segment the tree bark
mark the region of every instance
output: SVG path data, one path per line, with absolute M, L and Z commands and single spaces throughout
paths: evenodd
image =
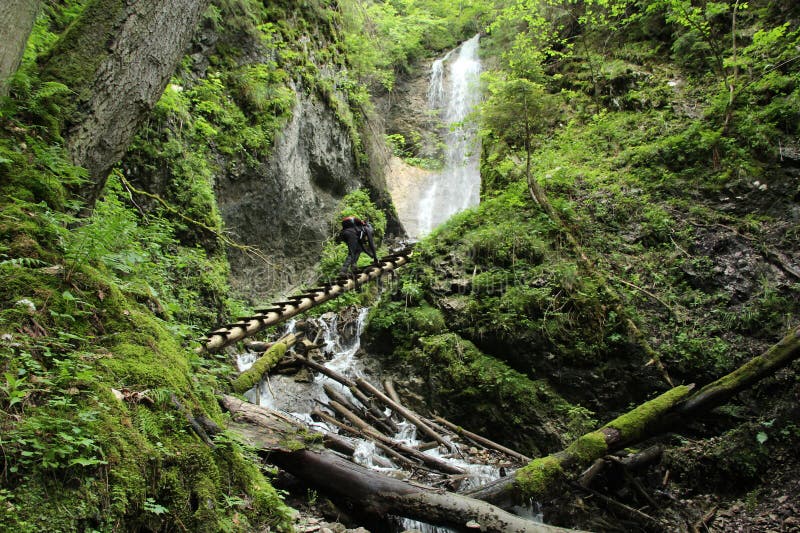
M 295 344 L 299 336 L 295 334 L 289 334 L 280 339 L 269 348 L 265 352 L 249 369 L 241 373 L 233 382 L 233 390 L 238 393 L 243 393 L 250 389 L 260 382 L 264 375 L 282 359 L 288 348 Z
M 423 433 L 439 443 L 449 450 L 453 449 L 453 445 L 437 433 L 429 426 L 426 424 L 414 413 L 400 404 L 397 403 L 377 389 L 364 379 L 360 378 L 356 380 L 356 385 L 366 394 L 372 395 L 397 414 L 403 416 L 407 420 L 414 425 Z
M 571 469 L 583 469 L 608 453 L 640 440 L 654 427 L 658 427 L 665 415 L 675 408 L 676 404 L 685 398 L 691 390 L 693 386 L 679 386 L 643 404 L 610 422 L 600 429 L 578 438 L 566 449 L 545 457 L 535 459 L 512 475 L 467 492 L 470 496 L 502 506 L 512 505 L 529 498 L 541 499 L 561 489 L 565 476 L 565 472 Z
M 503 506 L 513 504 L 522 498 L 539 497 L 555 492 L 567 469 L 573 467 L 585 467 L 609 452 L 658 433 L 699 411 L 712 409 L 758 381 L 800 358 L 800 325 L 793 328 L 784 338 L 764 353 L 752 359 L 734 371 L 688 396 L 689 387 L 683 386 L 677 387 L 609 423 L 603 428 L 579 438 L 567 449 L 543 458 L 536 459 L 511 475 L 468 492 L 470 496 Z
M 465 474 L 465 470 L 434 456 L 425 454 L 413 448 L 404 445 L 404 444 L 384 435 L 351 412 L 347 412 L 345 408 L 336 402 L 331 402 L 331 407 L 345 418 L 364 435 L 372 439 L 385 445 L 403 455 L 428 466 L 432 469 L 441 472 L 449 474 Z
M 8 92 L 8 80 L 15 73 L 19 66 L 29 37 L 35 21 L 39 6 L 39 0 L 4 0 L 0 5 L 0 52 L 0 97 L 6 96 Z
M 187 49 L 203 12 L 210 0 L 169 0 L 133 2 L 122 0 L 93 0 L 55 46 L 53 51 L 42 63 L 43 80 L 61 82 L 73 91 L 74 97 L 66 109 L 65 121 L 62 133 L 68 150 L 74 163 L 88 170 L 89 182 L 82 191 L 90 209 L 102 191 L 110 169 L 122 157 L 132 137 L 163 92 L 170 78 Z
M 412 469 L 417 464 L 391 448 L 350 426 L 329 415 L 318 408 L 316 408 L 312 411 L 311 415 L 314 420 L 323 421 L 333 427 L 335 427 L 344 432 L 351 435 L 355 438 L 366 440 L 373 443 L 387 454 L 393 460 L 399 465 L 405 465 Z M 378 463 L 377 459 L 383 459 L 377 456 L 373 458 L 373 463 Z M 390 466 L 388 463 L 381 466 Z
M 308 450 L 303 443 L 313 439 L 313 435 L 279 413 L 247 403 L 230 396 L 224 396 L 221 400 L 236 421 L 245 423 L 233 424 L 232 428 L 246 438 L 250 444 L 268 455 L 269 461 L 305 481 L 315 485 L 328 493 L 351 502 L 364 511 L 382 517 L 390 514 L 465 529 L 468 522 L 476 522 L 481 531 L 503 533 L 550 533 L 570 531 L 565 529 L 533 522 L 513 515 L 490 504 L 460 495 L 411 484 L 367 469 L 329 452 Z
M 464 474 L 464 470 L 432 455 L 428 455 L 384 435 L 362 421 L 350 419 L 355 427 L 348 426 L 316 408 L 311 415 L 357 437 L 371 441 L 401 463 L 413 467 L 419 465 L 424 465 L 434 471 L 446 474 Z
M 681 416 L 689 415 L 698 410 L 707 410 L 722 404 L 741 391 L 767 376 L 771 375 L 800 357 L 800 325 L 797 325 L 780 341 L 762 354 L 752 359 L 731 373 L 703 387 L 683 402 L 677 406 L 676 413 Z
M 465 530 L 469 522 L 477 523 L 473 528 L 484 532 L 513 533 L 518 532 L 541 533 L 570 531 L 562 528 L 533 522 L 509 513 L 487 503 L 450 492 L 440 492 L 410 484 L 372 471 L 329 453 L 301 450 L 294 452 L 275 452 L 269 454 L 269 460 L 278 466 L 326 491 L 356 504 L 364 511 L 380 516 L 391 514 Z
M 466 430 L 439 416 L 434 416 L 433 420 L 453 431 L 457 434 L 467 438 L 482 446 L 495 450 L 521 461 L 527 462 L 531 461 L 531 458 L 479 435 Z

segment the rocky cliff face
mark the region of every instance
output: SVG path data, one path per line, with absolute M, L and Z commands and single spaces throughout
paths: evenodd
M 283 288 L 303 283 L 318 260 L 322 242 L 331 236 L 330 222 L 339 201 L 346 193 L 369 184 L 367 171 L 357 168 L 352 139 L 331 110 L 314 98 L 297 91 L 297 97 L 292 119 L 277 138 L 270 158 L 254 169 L 247 169 L 243 174 L 228 174 L 219 177 L 216 184 L 218 203 L 226 226 L 240 242 L 257 247 L 265 253 L 267 260 L 235 250 L 229 254 L 235 291 L 255 301 L 264 298 Z
M 180 74 L 159 118 L 150 124 L 125 162 L 126 174 L 144 189 L 160 195 L 177 205 L 204 196 L 191 189 L 198 180 L 213 188 L 213 196 L 203 197 L 188 218 L 199 220 L 218 209 L 225 232 L 237 242 L 259 251 L 249 254 L 232 247 L 225 248 L 231 267 L 231 283 L 236 295 L 258 305 L 311 280 L 325 240 L 333 236 L 331 222 L 344 194 L 366 187 L 374 201 L 389 212 L 388 233 L 402 233 L 402 228 L 393 216 L 383 174 L 388 159 L 381 125 L 354 104 L 343 80 L 348 79 L 344 59 L 335 55 L 337 34 L 311 9 L 289 24 L 253 26 L 250 19 L 238 19 L 234 13 L 223 12 L 223 25 L 207 19 L 195 39 L 193 52 L 184 62 L 192 68 Z M 217 235 L 189 224 L 181 242 L 200 244 L 209 252 L 219 251 Z M 287 7 L 276 3 L 258 14 L 266 21 L 286 21 Z M 180 110 L 187 110 L 191 115 L 178 117 Z M 214 228 L 219 219 L 206 223 Z M 296 32 L 306 34 L 297 40 Z

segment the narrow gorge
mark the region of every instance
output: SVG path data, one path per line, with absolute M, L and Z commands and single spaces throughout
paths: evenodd
M 358 1 L 171 0 L 157 3 L 105 0 L 8 1 L 0 9 L 0 383 L 0 532 L 164 532 L 439 533 L 459 531 L 735 532 L 800 529 L 800 362 L 800 8 L 795 0 L 691 2 L 682 0 Z

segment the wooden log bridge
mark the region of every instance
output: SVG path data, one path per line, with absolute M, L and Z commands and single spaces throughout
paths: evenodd
M 209 333 L 201 340 L 202 346 L 196 350 L 200 353 L 207 352 L 212 353 L 252 335 L 270 326 L 276 325 L 312 308 L 377 279 L 386 274 L 409 262 L 412 253 L 411 246 L 398 252 L 382 257 L 377 266 L 372 265 L 362 268 L 351 277 L 340 277 L 325 285 L 288 298 L 286 301 L 274 302 L 271 307 L 257 310 L 253 316 L 240 318 L 236 323 L 226 325 Z

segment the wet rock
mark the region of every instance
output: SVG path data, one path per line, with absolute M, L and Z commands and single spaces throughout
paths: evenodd
M 302 383 L 309 383 L 313 382 L 313 376 L 307 367 L 303 367 L 295 374 L 293 379 L 297 382 Z
M 266 351 L 269 347 L 271 343 L 259 341 L 253 341 L 245 344 L 245 348 L 249 351 L 254 352 L 262 352 Z

